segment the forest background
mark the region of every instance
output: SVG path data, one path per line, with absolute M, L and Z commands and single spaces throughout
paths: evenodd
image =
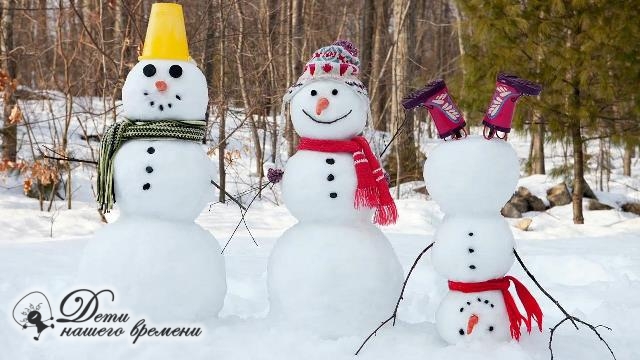
M 623 176 L 631 176 L 632 160 L 637 157 L 640 140 L 639 103 L 637 93 L 639 79 L 640 4 L 636 1 L 568 0 L 534 1 L 358 0 L 348 1 L 328 0 L 180 0 L 184 8 L 191 55 L 208 78 L 210 106 L 207 124 L 219 134 L 207 144 L 219 159 L 220 185 L 224 190 L 227 170 L 234 156 L 226 147 L 236 131 L 225 125 L 229 113 L 241 108 L 243 118 L 238 127 L 250 129 L 256 177 L 263 178 L 265 162 L 277 162 L 278 139 L 286 139 L 286 152 L 293 155 L 298 141 L 289 119 L 279 120 L 282 95 L 301 73 L 304 64 L 314 50 L 340 39 L 350 39 L 360 50 L 362 81 L 368 85 L 371 101 L 371 128 L 394 138 L 384 162 L 394 185 L 420 179 L 425 155 L 420 148 L 421 139 L 437 136 L 426 111 L 405 112 L 400 103 L 403 97 L 435 78 L 444 78 L 470 125 L 478 126 L 491 97 L 497 72 L 506 71 L 543 84 L 542 96 L 521 101 L 514 129 L 530 138 L 530 151 L 523 170 L 524 174 L 551 174 L 565 179 L 572 192 L 574 223 L 583 223 L 582 198 L 595 186 L 606 189 L 614 160 L 621 160 Z M 6 176 L 24 176 L 25 193 L 39 199 L 42 210 L 58 188 L 70 209 L 73 203 L 72 174 L 77 162 L 61 160 L 75 157 L 69 146 L 70 128 L 78 122 L 92 157 L 89 162 L 97 160 L 97 144 L 106 126 L 116 120 L 122 84 L 142 48 L 152 0 L 101 1 L 97 0 L 3 0 L 0 9 L 0 87 L 3 107 L 0 123 L 0 171 Z M 64 116 L 29 116 L 20 102 L 35 100 L 49 101 L 53 94 L 64 97 Z M 545 145 L 558 142 L 565 148 L 563 165 L 549 169 L 545 167 Z M 73 102 L 82 97 L 99 98 L 105 106 L 98 113 L 90 109 L 79 111 Z M 32 128 L 49 126 L 51 137 L 46 146 L 33 140 Z M 584 181 L 587 172 L 596 172 L 596 185 Z M 622 153 L 611 151 L 612 147 L 624 149 Z

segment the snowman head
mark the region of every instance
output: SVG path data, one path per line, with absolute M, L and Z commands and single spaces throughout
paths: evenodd
M 203 74 L 197 67 L 189 55 L 185 24 L 181 5 L 172 3 L 156 3 L 152 5 L 142 54 L 139 58 L 140 62 L 134 66 L 127 76 L 122 91 L 123 116 L 132 120 L 204 120 L 208 101 L 208 93 L 206 80 Z
M 160 60 L 143 60 L 136 64 L 128 74 L 122 90 L 123 116 L 135 120 L 203 120 L 207 109 L 208 99 L 208 91 L 205 76 L 192 61 Z
M 290 104 L 292 122 L 296 131 L 300 136 L 318 139 L 336 140 L 349 139 L 361 133 L 366 124 L 369 104 L 367 100 L 361 96 L 343 82 L 329 79 L 313 81 L 301 88 L 292 99 Z
M 295 84 L 289 88 L 283 99 L 283 103 L 290 103 L 290 107 L 293 126 L 300 136 L 318 139 L 335 140 L 349 139 L 361 133 L 366 124 L 369 111 L 369 100 L 366 88 L 358 78 L 359 68 L 358 50 L 349 41 L 343 40 L 328 46 L 318 49 L 307 63 L 303 73 Z

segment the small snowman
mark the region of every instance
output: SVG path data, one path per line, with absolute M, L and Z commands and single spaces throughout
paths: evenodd
M 467 138 L 463 129 L 465 122 L 442 80 L 432 82 L 425 88 L 407 97 L 404 107 L 411 108 L 421 105 L 428 109 L 441 137 L 456 139 L 441 144 L 429 155 L 424 168 L 425 183 L 430 194 L 446 215 L 435 234 L 432 259 L 435 270 L 448 279 L 449 291 L 436 312 L 436 327 L 442 338 L 452 344 L 473 339 L 486 340 L 520 339 L 522 322 L 531 331 L 533 319 L 542 330 L 542 312 L 537 302 L 522 283 L 507 274 L 514 262 L 514 239 L 508 224 L 500 213 L 502 206 L 508 201 L 517 185 L 519 174 L 519 162 L 514 149 L 504 140 L 510 129 L 516 101 L 523 95 L 537 95 L 541 90 L 539 86 L 511 75 L 501 74 L 498 78 L 496 91 L 485 116 L 485 136 L 471 136 Z M 509 289 L 512 284 L 526 314 L 522 315 Z
M 297 153 L 288 160 L 282 181 L 282 191 L 285 204 L 299 222 L 285 232 L 278 240 L 269 259 L 268 270 L 268 286 L 272 317 L 327 338 L 362 334 L 378 322 L 379 315 L 394 307 L 402 282 L 402 269 L 389 241 L 371 221 L 383 225 L 395 223 L 398 211 L 390 194 L 384 172 L 365 138 L 361 136 L 369 114 L 369 98 L 365 87 L 358 79 L 359 61 L 355 47 L 349 41 L 339 41 L 314 52 L 297 83 L 290 88 L 282 101 L 289 104 L 293 126 L 301 138 Z
M 205 134 L 205 113 L 207 109 L 208 93 L 205 77 L 189 56 L 182 9 L 179 4 L 155 3 L 152 7 L 142 56 L 127 77 L 122 90 L 123 116 L 125 120 L 110 126 L 102 139 L 98 179 L 98 201 L 103 211 L 109 211 L 115 202 L 121 213 L 117 221 L 104 227 L 87 244 L 80 266 L 80 276 L 86 285 L 96 289 L 103 287 L 113 290 L 120 305 L 138 315 L 149 315 L 148 321 L 192 321 L 216 316 L 223 305 L 226 289 L 225 267 L 219 244 L 213 236 L 193 222 L 214 195 L 213 181 L 217 175 L 213 164 L 203 150 L 201 144 Z

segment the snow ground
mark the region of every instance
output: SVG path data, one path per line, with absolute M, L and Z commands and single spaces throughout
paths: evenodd
M 72 277 L 87 236 L 64 236 L 61 223 L 56 225 L 60 237 L 50 241 L 45 237 L 5 241 L 0 246 L 0 308 L 4 314 L 0 328 L 0 347 L 9 353 L 6 359 L 83 359 L 90 350 L 93 358 L 101 358 L 97 349 L 109 346 L 108 359 L 115 351 L 117 358 L 136 359 L 167 359 L 178 358 L 209 359 L 350 359 L 363 337 L 354 337 L 330 340 L 316 338 L 301 331 L 275 328 L 264 318 L 268 310 L 266 287 L 266 264 L 270 250 L 280 233 L 295 221 L 284 208 L 266 203 L 257 203 L 248 214 L 247 221 L 259 245 L 255 246 L 245 231 L 241 231 L 228 247 L 226 256 L 229 290 L 219 324 L 206 323 L 204 338 L 194 341 L 143 339 L 136 345 L 130 345 L 130 339 L 74 339 L 58 338 L 44 332 L 40 343 L 36 343 L 12 321 L 10 314 L 13 304 L 30 290 L 41 290 L 56 300 L 75 289 Z M 640 351 L 635 335 L 640 329 L 640 304 L 640 219 L 635 217 L 619 222 L 619 214 L 612 210 L 600 215 L 602 224 L 587 228 L 549 221 L 546 214 L 534 217 L 535 230 L 526 233 L 516 230 L 520 254 L 541 283 L 572 313 L 588 321 L 612 327 L 612 332 L 602 331 L 620 359 L 638 359 Z M 360 357 L 364 359 L 548 359 L 548 327 L 562 318 L 554 305 L 539 292 L 516 264 L 511 272 L 526 283 L 540 302 L 545 314 L 545 332 L 524 336 L 520 343 L 447 345 L 438 337 L 433 324 L 434 313 L 446 289 L 445 280 L 435 274 L 428 256 L 416 267 L 400 309 L 400 325 L 385 328 L 368 345 Z M 400 200 L 401 221 L 386 231 L 406 271 L 422 248 L 431 241 L 433 231 L 439 220 L 439 212 L 433 201 L 415 200 Z M 567 323 L 554 341 L 557 359 L 607 359 L 606 349 L 587 331 L 574 332 Z M 234 206 L 218 204 L 201 215 L 198 222 L 224 243 L 237 223 L 238 211 Z M 92 211 L 88 208 L 74 210 L 76 223 L 90 222 L 78 214 L 83 213 L 89 218 Z M 380 314 L 381 321 L 390 314 Z M 54 301 L 54 314 L 59 312 Z
M 33 290 L 42 290 L 53 300 L 54 316 L 60 316 L 59 299 L 75 288 L 74 273 L 84 245 L 93 232 L 102 226 L 92 200 L 92 168 L 79 166 L 76 171 L 74 210 L 64 210 L 64 202 L 56 201 L 53 213 L 40 212 L 36 201 L 22 196 L 20 184 L 9 178 L 0 187 L 0 350 L 1 359 L 354 359 L 353 354 L 366 335 L 336 339 L 319 339 L 299 329 L 276 328 L 267 320 L 266 265 L 271 248 L 280 234 L 296 221 L 285 208 L 277 205 L 278 190 L 267 191 L 266 200 L 255 202 L 247 216 L 247 222 L 258 244 L 254 245 L 246 230 L 241 227 L 225 252 L 229 290 L 219 322 L 205 321 L 203 337 L 195 339 L 143 339 L 133 346 L 129 337 L 111 339 L 61 338 L 58 331 L 45 330 L 39 343 L 32 340 L 32 333 L 24 334 L 11 317 L 13 306 L 23 295 Z M 609 325 L 613 331 L 601 330 L 620 359 L 640 359 L 640 346 L 636 338 L 640 326 L 640 217 L 614 210 L 585 212 L 585 225 L 572 225 L 571 206 L 567 205 L 539 213 L 526 213 L 533 221 L 529 232 L 513 229 L 521 256 L 540 282 L 572 313 L 591 323 Z M 439 339 L 432 321 L 438 304 L 446 290 L 446 280 L 436 274 L 427 255 L 418 265 L 410 282 L 399 312 L 400 323 L 394 328 L 384 327 L 357 358 L 368 359 L 492 359 L 529 360 L 548 359 L 549 327 L 561 319 L 561 314 L 515 264 L 511 273 L 523 281 L 537 298 L 545 313 L 544 332 L 524 335 L 519 343 L 491 344 L 472 343 L 449 346 Z M 390 239 L 406 272 L 420 251 L 429 243 L 442 215 L 434 202 L 403 188 L 403 199 L 398 201 L 400 219 L 397 225 L 382 229 Z M 555 359 L 609 359 L 606 349 L 588 330 L 575 331 L 566 323 L 554 338 Z M 241 213 L 236 205 L 214 204 L 203 212 L 197 221 L 224 245 L 238 222 Z M 231 170 L 232 193 L 244 190 L 257 180 L 250 175 L 246 130 L 242 130 L 233 138 L 232 149 L 238 150 L 240 157 Z M 626 178 L 614 172 L 609 192 L 599 193 L 605 202 L 617 206 L 624 200 L 640 200 L 640 178 Z M 541 196 L 547 187 L 561 181 L 544 176 L 522 178 L 520 183 Z M 526 139 L 515 136 L 510 140 L 523 160 L 529 148 Z M 546 159 L 550 167 L 561 163 L 561 147 L 551 147 Z M 117 303 L 100 305 L 103 312 L 117 312 Z M 76 141 L 78 156 L 87 155 L 82 142 Z M 428 153 L 437 142 L 426 140 L 423 149 Z M 633 171 L 638 175 L 640 167 L 636 159 Z M 382 322 L 393 309 L 379 315 Z M 244 202 L 250 201 L 250 195 L 244 195 Z M 109 220 L 119 216 L 115 210 Z

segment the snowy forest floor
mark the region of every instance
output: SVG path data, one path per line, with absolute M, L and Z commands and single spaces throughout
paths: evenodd
M 93 232 L 102 226 L 92 198 L 93 169 L 81 166 L 75 169 L 73 210 L 66 210 L 64 201 L 56 201 L 53 212 L 40 212 L 36 200 L 24 196 L 19 182 L 7 178 L 0 189 L 0 359 L 297 359 L 350 359 L 366 335 L 335 339 L 320 339 L 299 329 L 276 328 L 265 319 L 269 307 L 266 288 L 266 266 L 270 250 L 281 233 L 296 222 L 285 207 L 277 204 L 279 190 L 266 191 L 265 200 L 254 203 L 247 215 L 246 221 L 259 246 L 255 244 L 242 226 L 225 252 L 227 270 L 228 294 L 218 322 L 204 322 L 204 334 L 196 339 L 142 339 L 133 346 L 130 337 L 102 339 L 56 337 L 47 329 L 37 343 L 10 318 L 13 305 L 29 291 L 41 290 L 53 299 L 60 299 L 76 287 L 74 276 L 83 248 Z M 555 207 L 544 212 L 525 213 L 534 220 L 528 232 L 513 228 L 521 257 L 543 286 L 573 314 L 593 324 L 605 324 L 613 329 L 601 331 L 620 360 L 640 359 L 640 346 L 637 341 L 640 325 L 640 217 L 619 211 L 619 204 L 629 200 L 640 201 L 640 179 L 624 177 L 614 172 L 609 192 L 597 192 L 602 202 L 615 206 L 613 210 L 585 211 L 585 225 L 572 225 L 570 205 Z M 549 359 L 549 328 L 563 317 L 516 263 L 510 273 L 523 281 L 537 298 L 545 314 L 543 334 L 535 331 L 516 342 L 501 344 L 471 343 L 449 346 L 440 339 L 433 324 L 435 311 L 446 290 L 446 281 L 434 272 L 429 255 L 417 265 L 398 313 L 400 321 L 394 328 L 386 326 L 369 342 L 358 359 L 511 359 Z M 400 217 L 398 224 L 382 229 L 390 240 L 406 272 L 419 252 L 430 242 L 442 215 L 435 203 L 407 189 L 414 184 L 409 184 L 398 202 Z M 578 332 L 566 323 L 554 336 L 555 359 L 601 360 L 610 358 L 605 346 L 586 328 Z M 213 204 L 202 212 L 197 222 L 214 235 L 224 246 L 240 218 L 240 208 L 229 202 Z M 248 144 L 248 134 L 244 128 L 232 138 L 231 148 L 239 150 L 240 158 L 230 172 L 231 193 L 241 192 L 257 180 L 251 176 Z M 520 183 L 542 198 L 546 188 L 562 181 L 543 176 L 521 178 Z M 511 141 L 521 158 L 526 158 L 528 147 L 527 139 L 514 136 Z M 549 167 L 560 161 L 561 147 L 549 147 L 547 159 Z M 423 148 L 427 154 L 437 141 L 426 140 Z M 112 222 L 118 215 L 117 209 L 107 217 Z M 379 315 L 381 321 L 388 317 L 393 309 Z M 101 312 L 109 312 L 109 304 L 101 305 Z M 637 175 L 640 171 L 636 158 L 633 170 Z M 54 316 L 60 312 L 54 300 Z

